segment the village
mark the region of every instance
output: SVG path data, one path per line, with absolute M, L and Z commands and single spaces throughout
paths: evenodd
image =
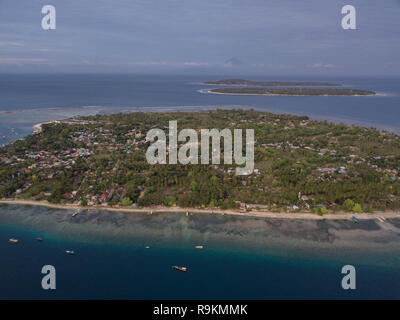
M 236 176 L 236 166 L 227 164 L 189 165 L 151 165 L 146 161 L 145 153 L 149 143 L 145 133 L 162 122 L 161 128 L 166 128 L 166 122 L 172 115 L 153 115 L 142 119 L 143 114 L 128 116 L 97 116 L 97 119 L 86 118 L 48 123 L 36 128 L 35 133 L 0 149 L 0 197 L 5 198 L 18 198 L 88 206 L 111 206 L 140 207 L 152 205 L 209 208 L 235 208 L 241 211 L 261 210 L 294 211 L 306 210 L 321 214 L 336 208 L 342 209 L 346 199 L 354 202 L 353 209 L 356 204 L 366 210 L 393 208 L 399 203 L 399 187 L 398 156 L 389 159 L 376 148 L 373 153 L 360 152 L 364 145 L 355 142 L 349 146 L 339 142 L 339 138 L 355 128 L 322 123 L 292 116 L 287 119 L 256 112 L 230 112 L 229 117 L 223 114 L 228 111 L 203 112 L 202 117 L 210 122 L 209 128 L 239 125 L 244 128 L 255 127 L 255 164 L 253 172 L 247 176 Z M 377 140 L 386 150 L 389 146 L 399 153 L 399 136 L 389 133 L 369 132 L 370 129 L 358 129 L 360 142 L 364 134 L 375 134 Z M 376 195 L 359 194 L 373 181 L 376 185 Z M 329 130 L 333 143 L 326 142 L 326 134 L 309 135 L 314 131 L 324 130 Z M 189 114 L 177 115 L 183 124 L 195 124 Z M 343 188 L 347 198 L 338 196 Z M 340 132 L 333 135 L 332 128 Z M 227 123 L 222 122 L 225 116 Z

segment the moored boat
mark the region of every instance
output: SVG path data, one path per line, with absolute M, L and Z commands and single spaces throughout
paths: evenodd
M 358 223 L 360 221 L 354 216 L 352 216 L 352 219 L 354 223 Z
M 178 270 L 179 271 L 186 272 L 187 270 L 187 268 L 185 267 L 176 266 L 172 266 L 172 268 Z

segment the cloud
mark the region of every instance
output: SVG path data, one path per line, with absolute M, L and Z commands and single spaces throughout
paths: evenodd
M 1 58 L 0 56 L 0 64 L 7 65 L 21 65 L 19 66 L 26 64 L 46 64 L 50 65 L 52 63 L 45 59 L 33 58 Z
M 23 47 L 24 45 L 24 44 L 20 42 L 6 41 L 0 41 L 0 47 Z
M 332 64 L 315 63 L 314 63 L 312 67 L 315 68 L 330 69 L 334 68 L 336 67 Z

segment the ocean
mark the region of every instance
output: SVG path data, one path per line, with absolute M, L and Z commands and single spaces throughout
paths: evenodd
M 0 204 L 0 299 L 305 299 L 400 299 L 400 264 L 399 235 L 380 228 L 372 221 L 354 224 L 350 221 L 295 221 L 280 219 L 271 220 L 251 218 L 209 215 L 186 215 L 177 213 L 149 214 L 125 214 L 113 212 L 84 211 L 72 219 L 72 211 L 52 209 L 42 207 Z M 307 115 L 314 119 L 369 126 L 400 132 L 400 79 L 333 79 L 261 77 L 241 76 L 245 79 L 287 81 L 326 81 L 343 83 L 344 87 L 377 91 L 381 95 L 374 97 L 281 97 L 216 95 L 204 93 L 204 89 L 213 88 L 199 83 L 226 77 L 146 75 L 4 75 L 0 76 L 0 145 L 29 134 L 33 125 L 39 122 L 67 118 L 72 116 L 114 112 L 180 110 L 194 111 L 211 108 L 252 108 L 274 112 Z M 341 267 L 351 264 L 357 269 L 357 290 L 343 290 L 341 286 Z M 41 268 L 45 265 L 54 265 L 57 276 L 57 290 L 49 291 L 41 289 Z M 173 270 L 172 265 L 188 266 L 188 272 L 184 273 Z M 21 241 L 17 244 L 10 244 L 7 240 L 13 237 Z M 65 254 L 65 250 L 73 250 L 77 253 L 73 256 Z M 203 250 L 194 249 L 195 245 L 205 245 Z M 36 242 L 35 237 L 42 237 L 44 242 Z M 390 221 L 399 228 L 400 221 Z
M 198 110 L 202 108 L 235 108 L 246 107 L 278 113 L 288 113 L 308 116 L 313 119 L 347 123 L 400 132 L 400 126 L 398 122 L 400 118 L 400 79 L 344 78 L 319 78 L 258 77 L 240 76 L 246 79 L 272 81 L 314 81 L 342 83 L 344 88 L 362 89 L 376 91 L 380 96 L 368 97 L 328 97 L 250 96 L 224 95 L 207 94 L 203 91 L 217 86 L 201 85 L 202 81 L 215 80 L 227 77 L 205 76 L 129 75 L 78 75 L 72 74 L 56 75 L 44 74 L 40 75 L 24 74 L 13 75 L 1 74 L 0 79 L 0 145 L 30 133 L 32 125 L 38 122 L 67 118 L 71 116 L 112 112 L 146 111 L 157 110 Z
M 0 205 L 0 250 L 2 257 L 0 267 L 0 299 L 247 299 L 400 299 L 400 253 L 396 245 L 399 235 L 382 234 L 383 245 L 377 245 L 369 241 L 347 245 L 340 244 L 343 237 L 354 232 L 374 232 L 375 227 L 370 222 L 362 221 L 356 225 L 349 221 L 341 221 L 343 236 L 333 233 L 331 228 L 337 227 L 337 222 L 320 222 L 281 220 L 268 221 L 263 219 L 205 214 L 187 216 L 183 213 L 139 213 L 125 214 L 113 212 L 85 211 L 72 218 L 72 211 L 32 206 L 10 205 Z M 41 270 L 44 265 L 53 265 L 56 270 L 56 290 L 42 290 L 41 285 Z M 341 286 L 343 265 L 353 265 L 356 269 L 356 290 L 343 290 Z M 172 269 L 173 265 L 186 266 L 189 270 L 184 273 Z M 16 244 L 7 243 L 10 237 L 18 238 L 20 242 Z M 65 250 L 75 250 L 75 255 L 66 255 Z M 297 229 L 287 234 L 282 230 Z M 196 249 L 195 245 L 203 245 L 204 249 Z M 36 237 L 44 238 L 42 242 L 35 241 Z

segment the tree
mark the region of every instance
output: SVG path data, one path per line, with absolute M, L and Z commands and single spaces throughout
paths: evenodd
M 354 201 L 353 201 L 350 199 L 346 199 L 343 204 L 343 205 L 345 209 L 345 210 L 349 211 L 353 211 L 352 210 L 355 205 Z
M 131 206 L 133 204 L 132 200 L 128 197 L 124 197 L 122 201 L 122 206 Z
M 360 204 L 357 203 L 353 206 L 352 211 L 354 212 L 358 212 L 356 213 L 362 212 L 362 208 Z

